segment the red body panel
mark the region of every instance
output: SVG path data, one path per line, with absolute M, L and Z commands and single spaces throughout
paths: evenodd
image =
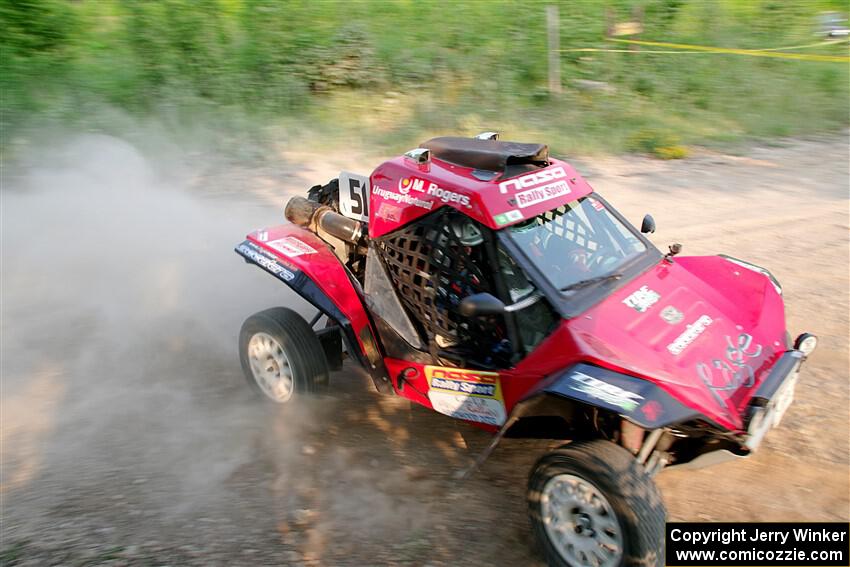
M 676 257 L 672 263 L 665 259 L 579 315 L 560 322 L 552 334 L 514 368 L 498 372 L 499 396 L 507 413 L 544 378 L 581 361 L 653 382 L 686 406 L 726 429 L 739 432 L 744 428 L 743 415 L 754 392 L 780 355 L 787 350 L 783 299 L 768 277 L 720 257 Z M 568 164 L 553 159 L 550 166 L 507 180 L 482 181 L 474 177 L 473 170 L 436 160 L 419 166 L 402 157 L 384 163 L 372 173 L 369 233 L 373 238 L 382 236 L 442 206 L 451 206 L 492 229 L 502 228 L 590 194 L 593 190 Z M 334 252 L 316 235 L 294 225 L 283 225 L 250 234 L 249 239 L 309 276 L 350 321 L 357 337 L 370 323 L 361 298 Z M 385 362 L 395 389 L 397 376 L 405 370 L 406 384 L 396 393 L 433 409 L 425 365 L 387 358 Z M 463 388 L 475 382 L 470 382 L 456 381 Z
M 743 426 L 742 414 L 759 383 L 779 356 L 786 350 L 784 310 L 782 299 L 766 276 L 733 264 L 720 257 L 687 257 L 676 259 L 675 263 L 662 262 L 579 316 L 563 324 L 592 361 L 654 382 L 687 406 L 693 408 L 720 425 L 733 430 L 741 430 Z M 658 300 L 642 314 L 623 301 L 643 286 L 658 294 Z M 670 323 L 660 315 L 670 305 L 683 316 L 679 322 Z M 676 340 L 683 336 L 693 339 L 689 342 Z M 700 332 L 689 333 L 688 326 Z
M 451 206 L 488 227 L 498 229 L 542 213 L 591 193 L 592 189 L 582 177 L 567 163 L 552 158 L 548 167 L 504 180 L 499 178 L 484 182 L 474 177 L 472 169 L 455 165 L 435 159 L 420 166 L 401 156 L 386 162 L 378 167 L 370 176 L 371 188 L 369 234 L 370 238 L 377 238 L 443 206 Z
M 653 382 L 684 404 L 729 430 L 742 431 L 742 414 L 754 392 L 778 357 L 786 350 L 784 309 L 781 297 L 764 275 L 740 267 L 720 257 L 683 257 L 674 263 L 662 262 L 579 316 L 565 321 L 530 355 L 513 368 L 499 373 L 507 413 L 543 378 L 581 361 L 588 362 Z M 428 387 L 421 365 L 395 360 L 386 360 L 392 376 L 411 366 L 419 373 L 408 381 L 414 386 L 399 393 L 429 408 Z M 703 315 L 712 320 L 679 354 L 672 354 L 668 347 Z M 625 303 L 625 299 L 644 286 L 660 297 L 642 313 Z M 673 306 L 683 317 L 672 324 L 660 316 L 667 306 Z
M 334 303 L 349 320 L 359 342 L 362 329 L 370 324 L 359 295 L 352 284 L 342 264 L 328 245 L 313 233 L 293 224 L 285 224 L 249 233 L 247 238 L 276 256 L 284 266 L 293 266 L 307 275 Z

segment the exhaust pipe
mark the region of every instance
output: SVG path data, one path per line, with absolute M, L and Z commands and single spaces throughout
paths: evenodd
M 344 241 L 356 244 L 362 239 L 364 235 L 362 223 L 339 214 L 329 207 L 302 197 L 297 196 L 291 198 L 285 209 L 285 217 L 292 223 L 317 233 L 318 228 L 329 234 Z

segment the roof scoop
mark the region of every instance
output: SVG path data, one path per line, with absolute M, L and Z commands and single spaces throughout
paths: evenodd
M 548 146 L 543 144 L 500 141 L 494 138 L 499 134 L 492 132 L 486 132 L 475 138 L 451 137 L 437 137 L 420 144 L 420 148 L 429 149 L 432 157 L 463 167 L 494 172 L 506 172 L 509 166 L 519 166 L 523 169 L 532 169 L 549 165 L 549 153 Z

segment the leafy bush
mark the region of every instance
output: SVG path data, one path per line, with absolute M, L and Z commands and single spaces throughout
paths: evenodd
M 680 140 L 678 136 L 668 131 L 663 131 L 655 129 L 641 129 L 629 136 L 627 144 L 628 149 L 634 151 L 649 154 L 664 159 L 681 159 L 687 157 L 689 153 L 686 147 L 680 145 Z
M 685 147 L 677 144 L 677 145 L 657 147 L 653 154 L 662 159 L 668 160 L 669 159 L 681 159 L 686 158 L 690 154 L 689 150 Z
M 34 120 L 86 123 L 88 110 L 110 105 L 137 115 L 166 114 L 166 120 L 179 125 L 184 117 L 237 116 L 243 125 L 254 121 L 261 128 L 300 124 L 341 137 L 365 138 L 387 150 L 419 141 L 422 131 L 447 132 L 468 123 L 467 116 L 509 135 L 549 141 L 555 151 L 641 151 L 664 157 L 682 157 L 686 144 L 841 128 L 850 123 L 847 64 L 793 61 L 701 53 L 682 55 L 658 54 L 643 48 L 625 53 L 569 50 L 620 48 L 603 40 L 609 9 L 621 22 L 644 10 L 644 38 L 672 42 L 752 48 L 811 43 L 814 15 L 823 10 L 846 10 L 842 0 L 614 0 L 604 3 L 593 0 L 410 2 L 406 0 L 289 0 L 0 0 L 0 149 Z M 546 4 L 560 6 L 563 94 L 555 97 L 547 91 Z M 818 48 L 819 53 L 846 55 L 846 44 Z M 587 89 L 581 85 L 604 85 L 604 89 Z

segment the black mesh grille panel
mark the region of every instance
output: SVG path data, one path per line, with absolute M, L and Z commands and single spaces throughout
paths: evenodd
M 476 344 L 482 336 L 481 321 L 464 319 L 456 310 L 462 298 L 475 293 L 491 292 L 488 278 L 481 272 L 481 266 L 486 265 L 484 245 L 479 243 L 470 246 L 468 237 L 461 243 L 459 224 L 474 222 L 448 208 L 444 208 L 376 241 L 377 247 L 405 307 L 422 327 L 430 340 L 438 335 L 448 340 Z

